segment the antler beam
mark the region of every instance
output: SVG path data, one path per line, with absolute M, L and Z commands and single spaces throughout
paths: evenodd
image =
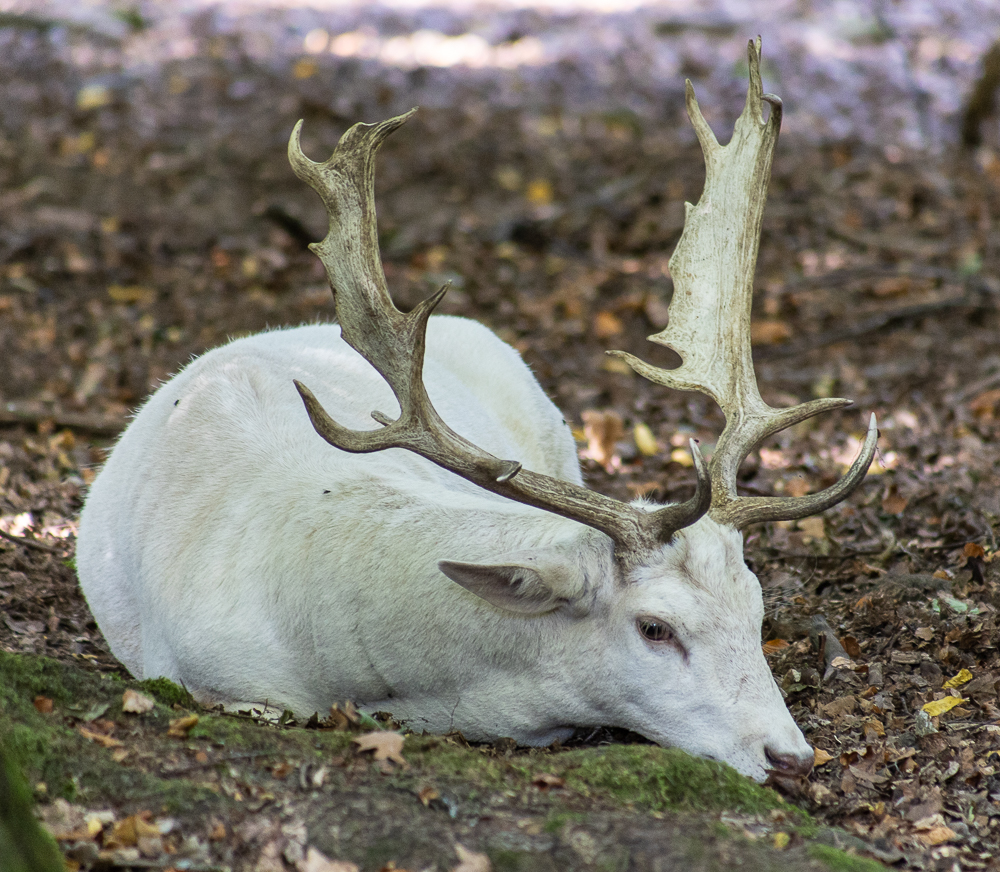
M 708 471 L 695 444 L 691 443 L 698 479 L 695 495 L 685 503 L 647 512 L 573 484 L 523 469 L 517 461 L 499 459 L 460 436 L 443 421 L 429 400 L 422 377 L 427 320 L 444 293 L 443 289 L 405 315 L 394 306 L 387 288 L 379 254 L 374 197 L 374 157 L 381 143 L 410 117 L 411 112 L 375 125 L 357 124 L 345 133 L 330 159 L 321 164 L 304 157 L 300 143 L 301 120 L 294 129 L 289 142 L 289 160 L 296 174 L 319 193 L 329 215 L 329 231 L 322 242 L 310 246 L 324 264 L 334 293 L 336 311 L 344 340 L 375 367 L 392 389 L 401 407 L 400 417 L 394 421 L 382 412 L 371 412 L 383 429 L 356 432 L 333 421 L 309 389 L 295 382 L 316 431 L 333 446 L 349 452 L 364 453 L 395 447 L 408 449 L 482 487 L 507 498 L 568 517 L 607 533 L 616 544 L 616 556 L 627 565 L 672 537 L 677 530 L 694 522 L 706 512 L 712 499 Z
M 746 102 L 728 146 L 721 146 L 700 111 L 691 82 L 686 81 L 686 106 L 707 163 L 705 187 L 697 206 L 687 203 L 684 230 L 669 265 L 674 284 L 668 327 L 648 339 L 677 351 L 683 363 L 673 371 L 656 368 L 625 352 L 614 352 L 647 379 L 675 389 L 699 391 L 713 398 L 721 407 L 727 421 L 710 464 L 713 497 L 709 514 L 717 521 L 740 527 L 757 521 L 800 518 L 825 509 L 845 498 L 863 479 L 874 455 L 877 433 L 874 415 L 860 456 L 840 483 L 820 493 L 799 498 L 746 498 L 737 496 L 737 473 L 740 462 L 768 436 L 822 412 L 844 407 L 852 402 L 845 399 L 820 399 L 784 409 L 771 408 L 761 398 L 754 373 L 750 341 L 750 323 L 753 281 L 768 183 L 782 115 L 781 99 L 763 92 L 760 71 L 760 38 L 748 45 L 750 78 Z M 770 105 L 769 118 L 763 119 L 763 103 Z

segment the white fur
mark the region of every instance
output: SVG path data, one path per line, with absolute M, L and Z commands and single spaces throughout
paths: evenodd
M 499 498 L 402 449 L 355 456 L 332 448 L 315 433 L 291 380 L 307 384 L 335 420 L 358 429 L 375 429 L 370 411 L 399 414 L 394 396 L 372 367 L 341 340 L 338 326 L 311 326 L 254 335 L 204 354 L 154 394 L 128 428 L 92 487 L 81 518 L 77 560 L 82 587 L 113 652 L 136 677 L 168 676 L 207 704 L 283 706 L 306 715 L 346 699 L 392 713 L 418 731 L 459 729 L 473 741 L 508 736 L 529 744 L 546 744 L 579 726 L 620 725 L 660 742 L 728 762 L 749 776 L 764 778 L 769 753 L 804 758 L 811 750 L 788 713 L 760 649 L 762 599 L 759 584 L 743 563 L 741 534 L 703 517 L 626 578 L 620 575 L 607 536 L 561 517 Z M 572 434 L 516 352 L 475 321 L 435 316 L 429 324 L 424 378 L 433 404 L 456 431 L 495 455 L 579 485 L 581 478 Z M 486 592 L 463 589 L 438 569 L 438 560 L 480 564 Z M 685 648 L 646 642 L 635 625 L 641 615 L 668 622 Z M 511 567 L 521 584 L 496 581 L 497 567 Z M 527 615 L 499 606 L 521 596 Z

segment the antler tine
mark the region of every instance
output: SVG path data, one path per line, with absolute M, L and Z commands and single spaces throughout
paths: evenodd
M 616 543 L 616 556 L 626 563 L 633 561 L 706 513 L 711 501 L 711 485 L 706 465 L 693 441 L 691 445 L 698 474 L 696 494 L 685 503 L 647 512 L 573 484 L 523 469 L 517 461 L 499 459 L 460 436 L 443 421 L 429 400 L 422 377 L 427 319 L 445 292 L 445 287 L 405 315 L 395 307 L 388 292 L 379 254 L 374 198 L 374 156 L 386 137 L 408 119 L 412 112 L 375 125 L 357 124 L 345 133 L 330 159 L 320 164 L 305 157 L 300 148 L 301 120 L 296 126 L 289 141 L 289 159 L 296 174 L 319 193 L 329 214 L 329 232 L 322 242 L 309 246 L 324 264 L 334 293 L 336 310 L 343 338 L 387 380 L 402 410 L 395 422 L 382 412 L 371 412 L 382 429 L 355 431 L 334 421 L 307 387 L 295 381 L 315 430 L 333 446 L 350 452 L 367 453 L 394 447 L 406 448 L 488 490 L 510 499 L 568 517 L 607 533 Z
M 699 391 L 712 397 L 724 412 L 726 423 L 710 465 L 713 495 L 710 517 L 740 527 L 756 521 L 798 518 L 822 510 L 845 498 L 862 479 L 874 454 L 876 431 L 871 430 L 858 460 L 842 481 L 822 493 L 794 499 L 744 498 L 736 496 L 737 469 L 744 458 L 766 437 L 819 413 L 851 404 L 845 399 L 820 399 L 784 409 L 771 408 L 761 398 L 754 373 L 750 342 L 750 322 L 753 281 L 765 199 L 782 114 L 780 98 L 763 92 L 760 71 L 760 38 L 748 44 L 750 76 L 746 102 L 728 146 L 720 146 L 700 111 L 690 80 L 686 84 L 686 106 L 706 159 L 706 179 L 703 193 L 697 205 L 687 204 L 684 230 L 669 264 L 674 283 L 668 327 L 648 339 L 676 350 L 683 363 L 673 371 L 656 368 L 624 352 L 615 352 L 647 379 L 676 389 Z M 771 105 L 768 119 L 763 120 L 763 103 Z
M 795 498 L 773 497 L 740 497 L 725 504 L 712 509 L 712 517 L 719 522 L 741 528 L 750 524 L 772 520 L 794 520 L 822 512 L 845 499 L 864 479 L 874 456 L 878 435 L 876 417 L 872 413 L 865 440 L 857 457 L 848 471 L 838 482 L 818 493 Z

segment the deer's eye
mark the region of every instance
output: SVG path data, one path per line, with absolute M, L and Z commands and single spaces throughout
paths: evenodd
M 674 633 L 671 627 L 664 622 L 655 620 L 650 618 L 639 618 L 637 622 L 637 626 L 640 633 L 646 640 L 654 642 L 670 642 L 674 640 Z

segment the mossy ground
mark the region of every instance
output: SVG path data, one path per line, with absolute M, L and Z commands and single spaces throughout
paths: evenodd
M 60 796 L 88 808 L 113 808 L 125 815 L 144 808 L 179 816 L 187 828 L 204 829 L 206 820 L 229 822 L 228 833 L 250 816 L 281 805 L 309 823 L 310 838 L 332 855 L 347 857 L 366 870 L 433 859 L 455 841 L 477 844 L 491 856 L 495 870 L 596 869 L 643 868 L 644 846 L 669 842 L 670 869 L 726 869 L 739 860 L 740 869 L 827 869 L 863 872 L 882 867 L 809 840 L 813 828 L 808 815 L 769 789 L 745 779 L 726 766 L 654 746 L 624 745 L 556 751 L 470 747 L 458 737 L 408 736 L 403 752 L 410 766 L 389 768 L 353 753 L 351 733 L 267 725 L 248 718 L 200 711 L 198 723 L 180 737 L 169 735 L 170 722 L 195 710 L 185 690 L 165 680 L 137 683 L 40 657 L 0 653 L 0 744 L 43 803 Z M 155 708 L 141 716 L 122 712 L 122 694 L 130 686 L 155 698 Z M 791 843 L 783 852 L 773 848 L 773 832 L 791 833 Z M 536 779 L 541 774 L 564 779 L 564 785 L 551 790 Z M 231 858 L 240 869 L 239 852 Z
M 885 869 L 883 865 L 873 860 L 851 855 L 831 846 L 820 844 L 809 845 L 808 851 L 810 856 L 824 863 L 833 872 L 878 872 Z
M 122 693 L 130 685 L 116 678 L 98 675 L 45 658 L 0 653 L 0 741 L 11 760 L 43 797 L 92 802 L 105 802 L 125 798 L 136 801 L 155 799 L 167 806 L 184 805 L 203 797 L 203 792 L 183 782 L 166 781 L 150 773 L 117 764 L 109 753 L 77 730 L 100 719 L 106 722 L 123 721 Z M 161 705 L 143 717 L 147 725 L 166 731 L 172 712 Z M 43 713 L 44 700 L 52 700 L 52 713 Z
M 2 745 L 0 745 L 0 867 L 5 872 L 60 872 L 63 866 L 57 846 L 51 836 L 39 826 L 31 811 L 31 795 L 20 773 L 7 758 Z

